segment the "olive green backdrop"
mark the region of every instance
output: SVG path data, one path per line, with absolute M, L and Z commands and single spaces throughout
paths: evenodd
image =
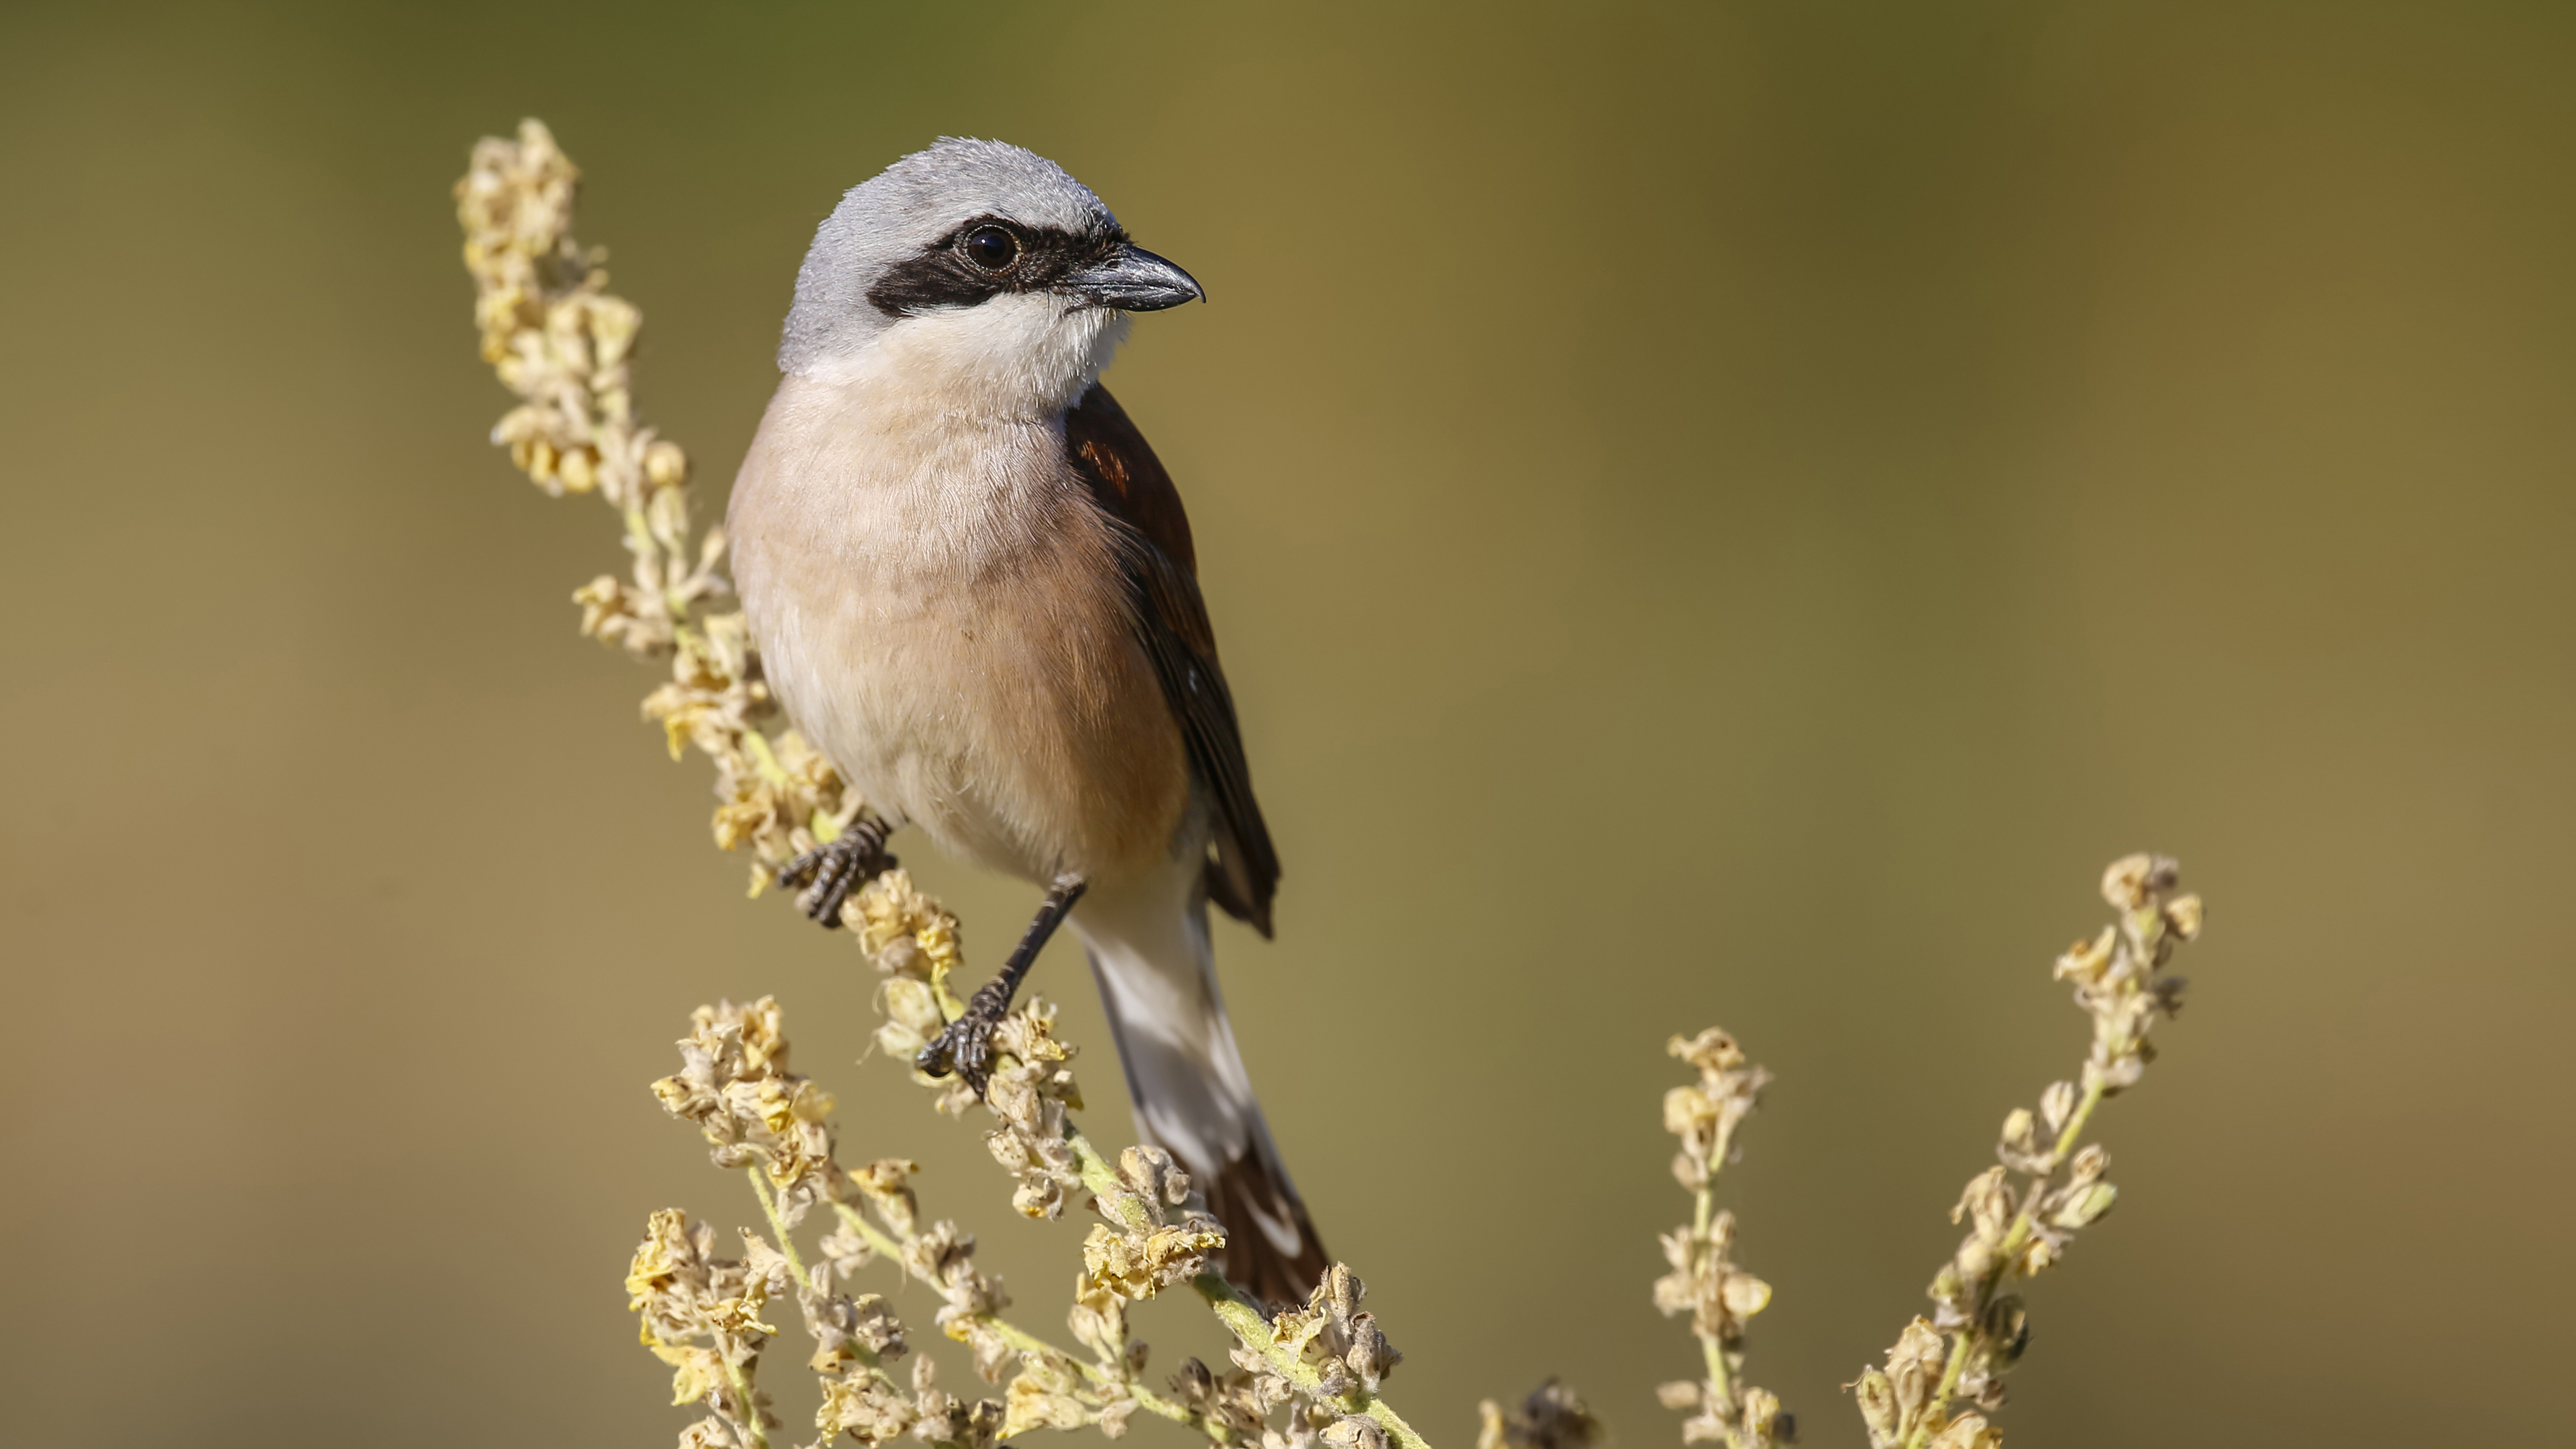
M 0 887 L 10 1045 L 0 1055 L 5 1437 L 22 1444 L 657 1444 L 686 1423 L 624 1313 L 618 1278 L 650 1208 L 745 1221 L 750 1201 L 644 1093 L 699 1000 L 779 992 L 805 1068 L 842 1092 L 846 1156 L 916 1155 L 929 1207 L 976 1226 L 1035 1326 L 1057 1326 L 1080 1226 L 1019 1223 L 982 1148 L 864 1050 L 872 974 L 707 846 L 705 769 L 671 765 L 634 710 L 649 673 L 576 636 L 568 591 L 619 560 L 604 510 L 536 494 L 483 439 L 506 399 L 477 359 L 447 191 L 475 138 L 542 114 L 588 173 L 583 225 L 648 316 L 643 406 L 696 454 L 712 508 L 763 404 L 793 267 L 838 192 L 939 133 L 1005 136 L 1065 162 L 1214 301 L 1141 321 L 1113 381 L 1183 483 L 1264 801 L 1288 866 L 1276 945 L 1227 926 L 1219 946 L 1241 1039 L 1314 1210 L 1407 1355 L 1395 1399 L 1441 1445 L 1467 1443 L 1477 1401 L 1563 1373 L 1634 1448 L 1676 1441 L 1650 1390 L 1696 1360 L 1647 1300 L 1658 1230 L 1683 1216 L 1657 1117 L 1667 1034 L 1720 1021 L 1780 1075 L 1731 1183 L 1746 1263 L 1778 1286 L 1752 1358 L 1824 1446 L 1860 1442 L 1842 1383 L 1893 1338 L 1955 1234 L 1943 1216 L 2007 1109 L 2074 1065 L 2085 1034 L 2046 966 L 2103 915 L 2092 882 L 2115 853 L 2168 850 L 2212 903 L 2192 1000 L 2143 1090 L 2103 1114 L 2123 1204 L 2033 1296 L 2036 1334 L 2004 1422 L 2022 1445 L 2535 1443 L 2564 1430 L 2575 709 L 2576 11 L 2474 4 L 1123 5 L 15 5 L 0 15 L 0 455 L 6 461 Z M 1036 977 L 1084 1041 L 1098 1135 L 1127 1140 L 1116 1075 L 1078 956 L 1058 949 Z M 1034 896 L 914 851 L 990 965 Z M 1158 1373 L 1209 1337 L 1177 1310 L 1148 1320 Z M 801 1422 L 800 1350 L 772 1375 Z

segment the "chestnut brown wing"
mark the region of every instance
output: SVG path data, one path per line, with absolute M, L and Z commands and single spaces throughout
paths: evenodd
M 1066 416 L 1066 445 L 1070 461 L 1087 483 L 1096 502 L 1128 535 L 1126 566 L 1138 639 L 1152 663 L 1184 739 L 1191 766 L 1215 808 L 1214 855 L 1206 872 L 1210 899 L 1268 937 L 1279 865 L 1253 792 L 1234 709 L 1195 574 L 1195 560 L 1188 520 L 1177 490 L 1147 442 L 1106 388 L 1095 384 Z

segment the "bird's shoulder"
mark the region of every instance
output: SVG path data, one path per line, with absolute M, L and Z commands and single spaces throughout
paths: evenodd
M 1212 901 L 1267 934 L 1280 867 L 1251 786 L 1237 719 L 1196 575 L 1195 555 L 1187 516 L 1174 482 L 1136 426 L 1106 388 L 1095 383 L 1065 416 L 1066 459 L 1084 482 L 1096 507 L 1120 525 L 1130 541 L 1127 569 L 1138 640 L 1151 660 L 1186 744 L 1194 770 L 1211 794 L 1216 809 L 1215 856 L 1206 879 Z
M 1133 529 L 1182 570 L 1195 577 L 1195 554 L 1190 526 L 1181 497 L 1167 470 L 1130 417 L 1105 386 L 1095 382 L 1066 414 L 1065 433 L 1067 459 L 1082 476 L 1099 507 Z

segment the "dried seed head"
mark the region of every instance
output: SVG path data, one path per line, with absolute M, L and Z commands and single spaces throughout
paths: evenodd
M 2027 1310 L 2018 1295 L 2007 1294 L 1999 1297 L 1989 1305 L 1980 1322 L 1980 1330 L 1989 1364 L 1997 1371 L 2017 1361 L 2027 1347 L 2029 1331 Z
M 1215 1383 L 1214 1376 L 1204 1363 L 1194 1356 L 1183 1358 L 1167 1381 L 1175 1396 L 1187 1401 L 1196 1402 L 1212 1392 Z
M 1580 1398 L 1556 1379 L 1550 1378 L 1507 1414 L 1490 1400 L 1479 1406 L 1484 1423 L 1479 1436 L 1479 1449 L 1586 1449 L 1603 1438 L 1602 1426 Z
M 1951 1421 L 1929 1439 L 1926 1449 L 2000 1449 L 2002 1438 L 2000 1432 L 1992 1429 L 1981 1415 L 1970 1413 Z
M 2059 957 L 2053 972 L 2056 979 L 2077 981 L 2087 985 L 2098 984 L 2111 965 L 2118 938 L 2116 928 L 2106 927 L 2090 941 L 2078 941 Z
M 2123 911 L 2137 911 L 2146 907 L 2153 898 L 2171 890 L 2178 880 L 2178 865 L 2173 859 L 2141 853 L 2117 860 L 2106 870 L 2102 885 L 2103 898 L 2110 904 Z
M 2184 942 L 2195 940 L 2200 932 L 2203 920 L 2203 905 L 2197 894 L 2179 896 L 2167 902 L 2164 908 L 2164 918 L 2169 929 Z
M 2072 1190 L 2050 1220 L 2052 1225 L 2063 1229 L 2079 1229 L 2090 1225 L 2110 1210 L 2117 1198 L 2116 1186 L 2107 1182 L 2095 1182 Z
M 1899 1412 L 1891 1380 L 1880 1369 L 1865 1369 L 1855 1382 L 1843 1387 L 1855 1392 L 1859 1409 L 1875 1446 L 1893 1441 L 1897 1432 Z
M 2029 1156 L 2035 1149 L 2035 1118 L 2027 1109 L 2015 1108 L 2008 1115 L 2002 1130 L 2000 1142 L 2001 1150 L 2010 1155 Z
M 1385 1430 L 1371 1418 L 1360 1415 L 1351 1415 L 1338 1420 L 1323 1430 L 1321 1436 L 1323 1443 L 1333 1449 L 1385 1449 L 1387 1441 Z
M 2049 1132 L 2053 1136 L 2062 1130 L 2075 1105 L 2076 1089 L 2072 1083 L 2063 1080 L 2052 1083 L 2043 1093 L 2041 1099 L 2041 1111 Z
M 1190 1190 L 1190 1180 L 1166 1150 L 1150 1146 L 1130 1146 L 1120 1154 L 1118 1168 L 1121 1180 L 1149 1202 L 1178 1206 L 1187 1200 Z
M 1376 1393 L 1383 1378 L 1390 1374 L 1403 1357 L 1391 1344 L 1379 1329 L 1374 1314 L 1363 1312 L 1353 1316 L 1349 1326 L 1351 1347 L 1343 1359 L 1369 1393 Z

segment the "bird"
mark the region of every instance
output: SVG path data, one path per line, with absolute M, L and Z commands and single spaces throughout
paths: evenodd
M 1066 923 L 1084 947 L 1112 1028 L 1142 1138 L 1174 1156 L 1226 1233 L 1222 1270 L 1243 1291 L 1269 1303 L 1303 1303 L 1329 1262 L 1254 1095 L 1214 971 L 1210 904 L 1270 937 L 1280 865 L 1252 787 L 1240 728 L 1199 584 L 1190 524 L 1172 477 L 1100 377 L 1138 315 L 1206 298 L 1182 267 L 1136 245 L 1100 198 L 1056 163 L 1003 141 L 946 137 L 850 189 L 819 227 L 799 270 L 777 357 L 781 378 L 738 473 L 726 516 L 735 583 L 767 685 L 795 728 L 833 762 L 874 814 L 781 873 L 827 927 L 851 889 L 891 863 L 886 839 L 911 827 L 951 857 L 1046 887 L 1044 902 L 1005 965 L 919 1058 L 921 1069 L 983 1089 L 993 1032 L 1050 933 Z

